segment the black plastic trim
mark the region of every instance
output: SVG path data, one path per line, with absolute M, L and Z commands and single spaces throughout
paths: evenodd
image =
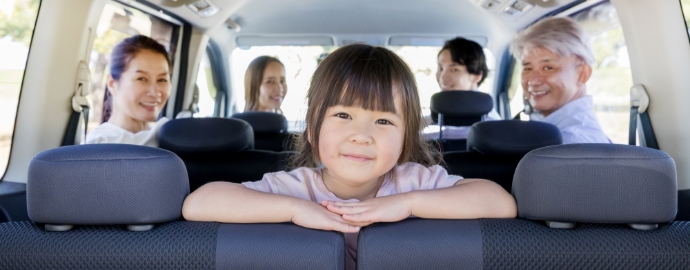
M 185 22 L 183 26 L 182 40 L 180 45 L 180 49 L 179 76 L 177 83 L 177 88 L 175 96 L 175 100 L 173 113 L 173 117 L 182 111 L 184 99 L 186 88 L 188 68 L 189 58 L 189 48 L 191 40 L 192 32 L 192 27 L 190 23 Z
M 687 190 L 679 190 L 678 193 L 678 210 L 675 221 L 690 221 L 690 189 L 685 189 Z

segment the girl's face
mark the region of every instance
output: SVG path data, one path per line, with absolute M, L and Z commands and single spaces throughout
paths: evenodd
M 283 65 L 278 62 L 271 62 L 266 67 L 264 71 L 259 95 L 259 111 L 266 111 L 273 112 L 279 108 L 287 91 L 287 86 L 285 82 L 285 71 Z
M 108 80 L 108 86 L 113 98 L 113 117 L 116 114 L 127 119 L 143 122 L 151 122 L 156 121 L 157 117 L 165 104 L 170 94 L 169 67 L 167 61 L 163 55 L 147 50 L 142 50 L 128 63 L 126 69 L 121 75 L 119 80 L 115 80 L 110 76 Z
M 325 165 L 324 177 L 329 176 L 351 185 L 355 186 L 377 180 L 392 169 L 396 164 L 401 154 L 405 135 L 406 126 L 402 115 L 400 98 L 395 98 L 396 113 L 365 110 L 359 107 L 353 107 L 335 106 L 328 108 L 319 133 L 319 153 L 320 161 Z

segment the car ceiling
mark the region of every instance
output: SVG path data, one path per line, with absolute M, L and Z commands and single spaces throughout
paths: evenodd
M 536 6 L 517 16 L 510 17 L 502 13 L 505 8 L 515 2 L 516 0 L 356 0 L 203 0 L 210 1 L 220 9 L 219 13 L 204 19 L 184 5 L 198 0 L 149 0 L 149 2 L 181 17 L 202 30 L 211 30 L 223 25 L 228 18 L 237 22 L 242 29 L 236 35 L 292 34 L 459 34 L 491 36 L 496 31 L 507 31 L 513 33 L 552 11 L 580 2 L 588 2 L 581 0 L 546 0 L 551 7 Z M 486 10 L 486 1 L 494 1 L 498 3 L 493 10 Z M 543 5 L 544 0 L 521 0 Z

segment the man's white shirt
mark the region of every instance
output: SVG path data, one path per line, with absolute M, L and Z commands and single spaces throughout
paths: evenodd
M 570 102 L 549 115 L 545 117 L 540 113 L 532 113 L 529 120 L 545 122 L 552 124 L 558 127 L 561 132 L 564 144 L 581 143 L 609 143 L 611 142 L 602 129 L 595 114 L 593 100 L 592 96 L 588 95 L 577 99 Z

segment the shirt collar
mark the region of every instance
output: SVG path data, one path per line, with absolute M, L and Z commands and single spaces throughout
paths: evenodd
M 593 99 L 591 95 L 587 95 L 569 102 L 554 112 L 547 116 L 543 117 L 543 121 L 552 123 L 556 123 L 562 119 L 570 116 L 571 115 L 586 111 L 593 110 Z

